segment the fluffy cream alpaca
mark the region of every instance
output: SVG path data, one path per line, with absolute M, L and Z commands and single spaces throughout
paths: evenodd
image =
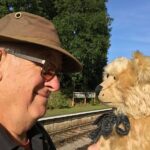
M 99 100 L 104 103 L 112 107 L 117 107 L 116 113 L 118 114 L 123 113 L 127 115 L 129 119 L 131 127 L 129 134 L 125 136 L 119 136 L 114 130 L 111 135 L 107 138 L 101 137 L 98 143 L 100 144 L 100 150 L 150 150 L 150 57 L 144 56 L 138 51 L 136 51 L 133 56 L 133 59 L 130 60 L 126 58 L 118 58 L 109 64 L 104 68 L 104 75 L 103 82 L 100 84 L 102 88 L 98 96 Z

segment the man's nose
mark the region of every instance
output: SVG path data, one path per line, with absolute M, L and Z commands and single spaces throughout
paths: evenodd
M 99 84 L 95 89 L 96 96 L 98 96 L 102 88 L 101 84 L 100 86 Z
M 56 76 L 54 76 L 51 80 L 47 81 L 46 80 L 44 85 L 48 87 L 51 92 L 58 91 L 60 87 L 60 82 L 58 77 Z

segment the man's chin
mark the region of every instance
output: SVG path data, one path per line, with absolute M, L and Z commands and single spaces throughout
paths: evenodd
M 35 111 L 32 116 L 33 116 L 34 120 L 36 120 L 36 121 L 41 118 L 44 117 L 45 113 L 46 115 L 46 107 L 42 106 L 44 107 L 37 110 L 36 109 L 36 113 Z
M 39 116 L 39 118 L 43 117 L 46 113 L 47 108 L 46 105 L 42 111 L 40 111 Z
M 33 101 L 32 102 L 32 109 L 31 107 L 32 111 L 32 116 L 36 119 L 38 119 L 44 116 L 46 112 L 47 108 L 48 98 L 46 97 L 44 97 L 40 95 L 36 94 L 34 97 Z

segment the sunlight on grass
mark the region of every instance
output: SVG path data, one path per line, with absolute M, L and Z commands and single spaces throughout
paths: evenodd
M 87 105 L 82 104 L 84 105 L 78 105 L 74 107 L 70 108 L 60 109 L 51 109 L 47 110 L 47 112 L 45 116 L 45 117 L 52 116 L 62 115 L 74 113 L 83 112 L 95 110 L 101 110 L 99 109 L 109 108 L 103 105 L 91 105 L 85 104 Z

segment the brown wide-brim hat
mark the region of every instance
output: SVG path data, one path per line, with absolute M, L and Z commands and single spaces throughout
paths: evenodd
M 19 43 L 23 42 L 42 46 L 51 51 L 54 50 L 59 52 L 63 55 L 62 70 L 64 72 L 78 72 L 82 70 L 82 66 L 80 62 L 72 55 L 67 51 L 61 47 L 61 44 L 56 30 L 52 22 L 40 16 L 25 12 L 18 12 L 16 13 L 11 13 L 7 15 L 0 19 L 0 42 L 6 41 L 7 42 L 19 42 Z

